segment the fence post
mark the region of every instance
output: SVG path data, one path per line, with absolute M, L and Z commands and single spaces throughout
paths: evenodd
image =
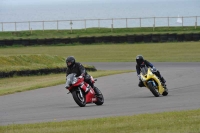
M 16 21 L 15 23 L 15 32 L 16 30 Z
M 127 17 L 126 20 L 126 29 L 128 26 L 127 21 Z
M 85 31 L 86 29 L 86 19 L 85 21 Z
M 100 30 L 100 19 L 98 19 L 98 26 Z
M 2 32 L 3 30 L 3 22 L 2 24 Z
M 73 23 L 74 22 L 70 21 L 71 29 L 71 34 L 72 32 L 72 27 Z
M 30 20 L 29 22 L 29 32 L 30 30 Z
M 140 29 L 141 27 L 141 17 L 140 19 Z
M 112 20 L 111 29 L 111 33 L 113 30 L 113 17 Z
M 58 19 L 57 21 L 57 32 L 58 30 Z
M 44 31 L 44 20 L 43 22 L 43 33 Z
M 155 28 L 155 16 L 154 18 L 154 25 L 153 25 L 154 27 L 153 32 Z
M 182 17 L 182 28 L 183 26 L 183 15 Z
M 169 16 L 168 18 L 168 29 L 169 27 Z
M 113 21 L 113 17 L 112 20 L 112 24 L 114 25 Z
M 195 26 L 195 30 L 197 26 L 197 15 L 196 17 Z

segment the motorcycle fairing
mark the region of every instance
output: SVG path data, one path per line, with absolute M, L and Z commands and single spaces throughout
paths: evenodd
M 158 91 L 161 95 L 164 91 L 164 90 L 163 86 L 162 86 L 160 81 L 156 75 L 151 72 L 150 67 L 149 69 L 148 67 L 147 72 L 144 76 L 141 72 L 140 76 L 141 74 L 141 79 L 146 87 L 148 88 L 147 83 L 151 81 L 153 85 L 153 81 L 155 84 L 155 81 L 158 86 Z

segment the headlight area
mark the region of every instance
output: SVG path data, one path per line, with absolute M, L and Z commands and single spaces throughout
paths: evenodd
M 77 82 L 77 78 L 74 78 L 73 82 L 71 83 L 74 84 Z
M 141 76 L 141 80 L 144 82 L 147 80 L 145 78 Z

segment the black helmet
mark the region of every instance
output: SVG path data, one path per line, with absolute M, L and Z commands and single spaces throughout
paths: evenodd
M 144 61 L 144 59 L 142 55 L 137 55 L 136 57 L 136 61 L 138 65 L 141 65 Z
M 75 58 L 73 56 L 69 56 L 68 58 L 67 56 L 66 63 L 67 67 L 72 67 L 75 63 Z M 69 61 L 71 64 L 68 65 Z

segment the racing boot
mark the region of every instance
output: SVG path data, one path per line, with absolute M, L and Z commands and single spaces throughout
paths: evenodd
M 93 88 L 95 92 L 96 96 L 100 96 L 101 94 L 101 93 L 98 88 L 94 86 Z
M 100 96 L 101 94 L 101 93 L 98 88 L 94 86 L 94 85 L 91 81 L 91 80 L 88 82 L 90 86 L 94 89 L 96 96 Z
M 166 83 L 165 85 L 166 81 L 162 76 L 160 79 L 162 85 L 165 86 L 166 86 Z

